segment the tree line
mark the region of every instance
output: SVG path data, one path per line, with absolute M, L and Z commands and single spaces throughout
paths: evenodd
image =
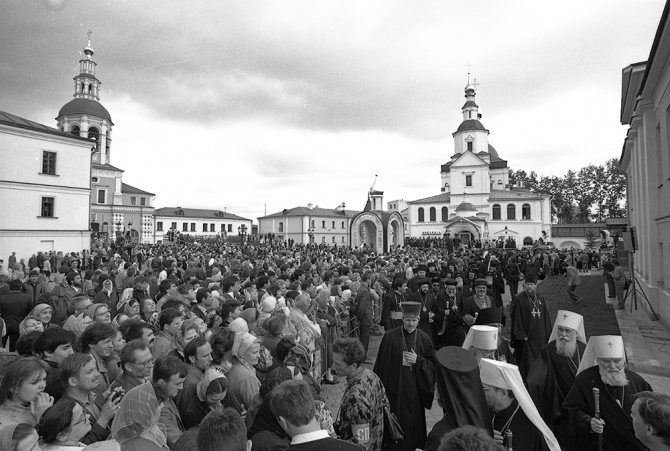
M 569 170 L 562 176 L 547 176 L 539 175 L 534 171 L 527 173 L 526 171 L 509 169 L 509 182 L 511 186 L 524 188 L 540 194 L 547 194 L 552 196 L 551 203 L 552 221 L 560 223 L 579 223 L 602 222 L 608 218 L 619 218 L 626 215 L 626 176 L 618 170 L 618 159 L 610 159 L 603 165 L 589 165 L 582 168 L 577 172 Z

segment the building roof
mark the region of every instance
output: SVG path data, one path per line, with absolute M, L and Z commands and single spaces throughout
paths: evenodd
M 155 194 L 140 189 L 127 184 L 126 183 L 122 183 L 122 190 L 121 188 L 122 193 L 129 194 L 133 194 L 146 195 L 155 196 Z
M 492 190 L 490 195 L 489 200 L 521 200 L 519 199 L 528 200 L 540 200 L 547 196 L 547 195 L 535 193 L 529 190 L 521 188 L 514 188 L 510 190 Z
M 490 144 L 488 144 L 488 153 L 490 154 L 492 162 L 494 160 L 500 160 L 500 158 L 496 149 Z
M 414 204 L 419 203 L 449 203 L 450 201 L 450 194 L 448 193 L 443 193 L 429 197 L 412 201 L 410 203 Z
M 283 210 L 282 211 L 258 218 L 260 219 L 273 217 L 292 216 L 307 216 L 330 217 L 352 217 L 361 212 L 350 210 L 342 210 L 328 209 L 316 207 L 310 208 L 302 206 L 292 208 Z
M 92 140 L 67 133 L 55 128 L 44 125 L 6 112 L 0 111 L 0 123 L 20 128 L 56 135 L 90 143 L 93 145 L 94 143 Z
M 251 220 L 231 213 L 215 210 L 189 208 L 173 207 L 163 207 L 155 210 L 154 209 L 153 216 L 183 217 L 209 219 L 219 219 L 244 220 L 249 221 Z
M 84 114 L 94 116 L 108 120 L 111 124 L 112 121 L 111 116 L 104 106 L 98 102 L 90 99 L 77 98 L 72 100 L 64 105 L 59 111 L 58 116 L 59 117 L 70 114 Z
M 469 107 L 478 107 L 478 105 L 473 101 L 468 101 L 463 105 L 462 109 Z
M 479 120 L 473 119 L 469 119 L 462 122 L 459 126 L 456 132 L 457 133 L 464 131 L 477 130 L 488 131 Z
M 125 172 L 125 171 L 112 165 L 108 163 L 100 164 L 96 163 L 92 163 L 92 168 L 97 169 L 109 170 L 114 171 Z
M 463 202 L 456 207 L 456 211 L 458 212 L 463 211 L 476 211 L 476 209 L 473 204 L 465 202 Z

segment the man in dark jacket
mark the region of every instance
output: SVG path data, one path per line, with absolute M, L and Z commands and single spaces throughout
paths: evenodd
M 23 284 L 22 292 L 29 295 L 34 306 L 41 300 L 44 294 L 44 288 L 42 284 L 38 281 L 39 271 L 37 270 L 31 270 L 29 274 L 29 280 Z
M 371 273 L 364 273 L 361 277 L 361 284 L 358 289 L 355 302 L 356 308 L 356 314 L 359 324 L 359 339 L 363 345 L 366 353 L 367 354 L 370 336 L 370 329 L 373 323 L 372 300 L 369 287 L 371 279 Z
M 3 346 L 8 347 L 10 351 L 14 351 L 16 343 L 19 337 L 19 325 L 24 318 L 29 314 L 32 308 L 32 301 L 29 295 L 21 292 L 23 284 L 20 280 L 16 279 L 9 282 L 9 293 L 0 296 L 0 317 L 4 319 L 6 326 L 7 334 L 3 339 Z M 6 344 L 9 340 L 9 345 Z

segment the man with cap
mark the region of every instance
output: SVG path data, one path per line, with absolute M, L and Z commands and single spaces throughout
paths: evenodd
M 494 360 L 504 361 L 510 363 L 515 363 L 513 356 L 513 352 L 510 346 L 510 341 L 502 335 L 503 315 L 502 308 L 494 307 L 480 310 L 475 325 L 484 325 L 497 328 L 498 332 L 497 346 Z
M 647 448 L 636 438 L 631 415 L 631 409 L 635 400 L 634 394 L 644 391 L 652 391 L 651 386 L 639 375 L 625 368 L 626 360 L 622 336 L 592 336 L 586 347 L 574 382 L 563 403 L 563 407 L 571 421 L 571 431 L 579 443 L 577 447 L 567 449 L 592 450 L 599 449 L 599 441 L 604 445 L 600 449 L 613 450 L 643 450 Z M 600 418 L 596 418 L 593 388 L 599 389 L 599 408 Z
M 515 451 L 531 451 L 542 450 L 561 451 L 557 439 L 542 419 L 525 387 L 517 366 L 503 362 L 483 358 L 480 362 L 480 375 L 487 401 L 492 417 L 494 438 L 504 444 L 508 445 L 506 435 L 509 430 L 512 434 L 512 446 Z
M 430 409 L 434 396 L 435 372 L 435 352 L 430 337 L 424 332 L 417 328 L 422 307 L 420 303 L 404 301 L 401 305 L 403 316 L 403 326 L 386 332 L 382 339 L 373 371 L 379 376 L 386 390 L 392 412 L 396 414 L 404 432 L 404 439 L 389 449 L 400 451 L 413 451 L 417 448 L 423 448 L 426 440 L 426 430 L 425 409 Z
M 538 358 L 533 365 L 528 375 L 527 382 L 528 390 L 544 420 L 555 433 L 563 446 L 567 448 L 570 434 L 566 434 L 565 427 L 567 419 L 561 406 L 574 381 L 586 346 L 585 335 L 582 316 L 574 312 L 559 310 L 549 342 L 541 350 Z
M 420 286 L 420 282 L 426 278 L 427 268 L 426 264 L 419 264 L 415 272 L 414 277 L 410 278 L 408 282 L 408 289 L 411 290 L 411 293 L 416 294 L 419 290 Z
M 423 278 L 418 281 L 418 290 L 410 299 L 411 301 L 419 303 L 421 306 L 418 328 L 427 334 L 432 339 L 433 335 L 432 331 L 436 309 L 436 303 L 434 295 L 430 290 L 430 279 L 426 278 Z
M 467 326 L 461 315 L 463 307 L 463 301 L 457 292 L 457 281 L 454 279 L 447 279 L 445 283 L 444 302 L 445 312 L 441 324 L 438 320 L 438 324 L 442 327 L 438 331 L 438 340 L 446 346 L 461 346 L 465 338 L 465 329 Z
M 487 294 L 487 281 L 483 278 L 479 278 L 473 281 L 475 293 L 471 296 L 467 297 L 463 302 L 463 318 L 467 325 L 471 326 L 475 324 L 477 315 L 481 309 L 494 307 L 494 299 Z
M 499 360 L 496 354 L 497 350 L 498 340 L 498 328 L 496 327 L 481 325 L 475 325 L 470 328 L 466 337 L 461 347 L 466 350 L 471 351 L 478 360 L 485 358 L 496 360 Z
M 524 282 L 524 291 L 513 297 L 511 308 L 511 341 L 515 351 L 514 356 L 523 379 L 525 380 L 531 365 L 539 355 L 539 351 L 549 340 L 552 328 L 546 302 L 536 294 L 536 284 L 527 278 Z
M 428 436 L 425 451 L 437 451 L 444 435 L 455 429 L 470 425 L 486 430 L 491 435 L 491 420 L 483 387 L 481 383 L 477 359 L 470 352 L 454 346 L 448 346 L 440 349 L 436 354 L 437 362 L 437 376 L 438 404 L 443 408 L 444 417 L 435 424 Z

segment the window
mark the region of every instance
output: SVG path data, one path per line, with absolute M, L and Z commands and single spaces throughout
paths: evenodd
M 230 234 L 232 231 L 232 224 L 228 224 L 228 228 L 227 230 Z
M 163 231 L 163 223 L 164 222 L 160 221 L 156 223 L 156 230 L 159 231 Z
M 429 214 L 429 216 L 430 222 L 436 222 L 436 208 L 434 207 L 430 207 Z
M 99 143 L 99 138 L 100 138 L 98 129 L 94 127 L 88 129 L 88 138 L 94 140 L 96 143 L 96 151 L 100 150 Z
M 145 197 L 141 197 L 140 200 L 140 204 L 141 206 L 145 206 L 146 204 L 146 199 Z
M 315 220 L 311 220 L 311 227 L 314 228 L 315 228 Z
M 326 224 L 325 220 L 323 221 L 322 222 L 322 228 L 326 228 Z
M 336 241 L 336 239 L 334 235 L 332 238 L 332 243 L 335 243 Z
M 531 218 L 531 209 L 530 204 L 525 203 L 525 204 L 522 205 L 522 220 L 530 220 Z
M 326 238 L 324 235 L 322 238 L 322 243 L 326 243 Z
M 418 222 L 424 222 L 425 219 L 424 215 L 424 211 L 423 207 L 420 207 L 418 210 Z
M 137 200 L 136 197 L 131 197 L 131 205 L 135 206 L 137 202 L 135 201 Z
M 188 223 L 186 222 L 184 222 L 182 226 L 182 231 L 184 232 L 188 232 Z
M 473 143 L 472 141 L 468 141 L 467 144 L 467 150 L 472 152 L 473 150 Z
M 345 243 L 345 238 L 343 235 L 341 238 L 341 242 L 344 243 Z
M 335 226 L 335 221 L 332 221 L 332 227 L 334 230 Z
M 492 208 L 492 219 L 495 220 L 501 220 L 501 206 L 498 204 L 494 204 Z
M 221 232 L 225 232 L 225 224 L 221 224 L 220 226 L 220 230 Z
M 507 207 L 507 219 L 510 220 L 514 220 L 516 219 L 516 215 L 515 206 L 514 204 L 508 204 Z
M 341 224 L 341 228 L 344 229 L 345 227 L 345 221 L 342 221 Z
M 77 125 L 73 125 L 70 130 L 70 133 L 76 136 L 80 136 L 80 127 Z
M 97 203 L 100 204 L 104 204 L 106 199 L 106 190 L 104 189 L 98 189 L 97 196 Z
M 466 185 L 467 187 L 471 187 L 472 185 L 472 175 L 466 175 Z
M 176 230 L 177 228 L 177 222 L 172 222 L 171 225 L 171 229 Z
M 56 175 L 56 152 L 43 151 L 42 174 L 51 175 Z
M 443 222 L 447 222 L 448 220 L 448 208 L 446 207 L 442 207 L 441 212 L 441 221 Z
M 214 223 L 210 223 L 210 232 L 215 232 L 215 225 Z
M 278 231 L 279 233 L 283 233 L 284 231 L 284 224 L 283 222 L 279 222 L 278 227 Z
M 41 208 L 41 216 L 44 217 L 54 217 L 54 198 L 52 197 L 42 197 Z

